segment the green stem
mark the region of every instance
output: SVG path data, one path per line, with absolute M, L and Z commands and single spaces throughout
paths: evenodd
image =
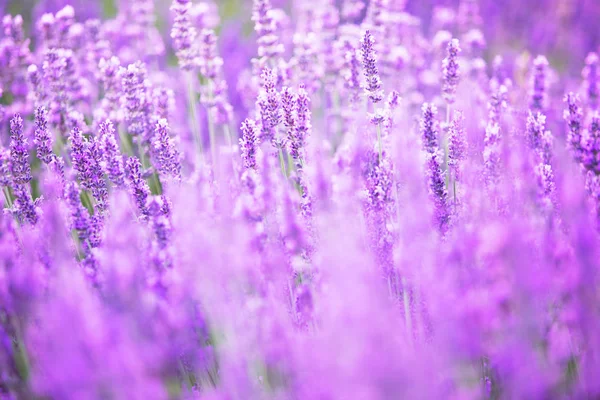
M 3 190 L 4 195 L 7 203 L 8 207 L 12 209 L 13 208 L 13 204 L 10 193 L 9 189 L 6 187 L 4 187 Z
M 213 165 L 213 168 L 216 168 L 217 158 L 216 140 L 215 133 L 215 128 L 213 119 L 214 119 L 210 108 L 207 108 L 207 115 L 209 135 L 210 145 L 211 157 Z
M 278 154 L 281 170 L 284 178 L 288 179 L 286 178 L 288 177 L 285 165 L 284 157 L 282 148 L 279 145 L 278 150 Z
M 193 72 L 188 72 L 186 75 L 187 84 L 188 106 L 190 111 L 191 123 L 191 129 L 194 142 L 197 149 L 197 156 L 200 161 L 204 160 L 203 159 L 203 149 L 202 142 L 200 137 L 199 124 L 199 120 L 197 110 L 197 95 L 194 90 L 194 79 Z
M 377 138 L 378 144 L 379 160 L 380 165 L 382 161 L 382 151 L 381 128 L 381 124 L 377 124 Z
M 122 127 L 119 127 L 118 130 L 122 146 L 128 156 L 132 156 L 134 155 L 133 148 L 133 144 L 130 135 L 128 135 Z

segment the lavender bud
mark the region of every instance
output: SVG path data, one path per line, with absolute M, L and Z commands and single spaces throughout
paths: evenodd
M 217 55 L 217 47 L 216 49 L 217 38 L 215 32 L 209 29 L 204 29 L 201 33 L 200 41 L 201 45 L 200 50 L 200 71 L 202 75 L 211 80 L 215 80 L 220 74 L 223 63 L 223 59 Z
M 447 55 L 442 62 L 443 83 L 443 87 L 442 89 L 444 98 L 448 104 L 453 104 L 455 100 L 457 86 L 459 82 L 460 76 L 458 60 L 458 55 L 461 50 L 460 48 L 458 39 L 452 39 L 448 44 L 447 51 Z
M 283 53 L 283 47 L 279 42 L 279 38 L 276 33 L 276 22 L 273 16 L 273 12 L 270 0 L 254 0 L 253 5 L 252 20 L 255 24 L 255 30 L 257 34 L 258 54 L 261 59 L 261 64 L 265 65 L 268 60 L 275 58 Z
M 582 127 L 583 113 L 581 109 L 578 95 L 571 92 L 565 96 L 565 100 L 568 109 L 564 110 L 563 117 L 567 123 L 568 128 L 567 143 L 573 153 L 573 156 L 576 162 L 581 162 L 582 154 Z
M 441 232 L 444 234 L 448 227 L 450 215 L 448 204 L 448 195 L 445 180 L 445 175 L 441 167 L 443 158 L 440 151 L 427 154 L 426 171 L 429 183 L 429 192 L 434 202 L 434 217 Z
M 582 158 L 581 156 L 582 163 L 586 169 L 591 171 L 600 176 L 600 115 L 596 111 L 591 119 L 590 126 L 584 133 L 582 144 Z
M 449 129 L 448 167 L 452 175 L 455 179 L 460 179 L 460 164 L 466 157 L 467 146 L 464 129 L 464 114 L 459 111 L 455 111 Z
M 256 154 L 258 143 L 258 133 L 255 121 L 250 119 L 246 119 L 242 124 L 241 131 L 242 129 L 242 136 L 240 139 L 240 146 L 243 163 L 246 169 L 256 169 Z
M 27 147 L 27 140 L 24 136 L 23 131 L 23 121 L 20 115 L 16 114 L 10 121 L 10 137 L 11 171 L 13 180 L 16 185 L 24 185 L 29 183 L 32 179 L 29 161 L 29 155 Z
M 148 185 L 142 175 L 142 167 L 140 161 L 137 157 L 129 157 L 126 162 L 126 167 L 128 182 L 127 182 L 139 211 L 143 217 L 148 217 L 147 202 L 148 197 L 150 194 L 150 190 Z
M 432 154 L 436 153 L 438 150 L 438 143 L 439 125 L 437 119 L 437 108 L 434 104 L 426 103 L 422 107 L 422 115 L 420 125 L 421 134 L 423 142 L 423 147 L 427 153 Z
M 123 187 L 125 183 L 124 181 L 125 175 L 122 156 L 115 137 L 115 131 L 113 123 L 109 119 L 99 125 L 100 130 L 99 134 L 103 158 L 103 163 L 111 182 L 118 187 Z
M 159 167 L 159 171 L 164 174 L 172 177 L 177 180 L 181 180 L 181 156 L 170 135 L 170 130 L 166 119 L 160 119 L 156 125 L 154 148 Z
M 548 68 L 549 64 L 545 56 L 540 55 L 535 58 L 533 65 L 533 69 L 530 96 L 530 107 L 532 111 L 543 111 L 546 106 L 548 94 L 547 95 Z
M 600 60 L 597 54 L 592 52 L 593 53 L 589 53 L 585 60 L 585 66 L 582 73 L 583 78 L 584 78 L 586 94 L 588 102 L 589 107 L 592 109 L 596 109 L 598 105 L 599 89 L 598 81 L 598 77 L 599 71 L 598 72 L 599 64 Z
M 48 125 L 48 113 L 45 107 L 38 107 L 35 112 L 35 123 L 36 127 L 34 135 L 34 142 L 37 147 L 37 157 L 46 164 L 49 164 L 52 160 L 54 155 L 52 151 L 52 137 L 47 125 Z
M 190 14 L 191 2 L 188 0 L 173 0 L 171 10 L 174 14 L 174 20 L 170 35 L 173 41 L 173 47 L 178 58 L 180 67 L 184 70 L 191 70 L 198 66 L 198 52 L 194 44 L 196 40 L 197 33 L 191 21 Z
M 382 85 L 377 66 L 377 61 L 374 46 L 374 38 L 368 29 L 365 33 L 361 42 L 361 49 L 364 73 L 366 81 L 365 91 L 372 103 L 375 104 L 379 102 L 383 99 L 383 92 L 381 88 Z

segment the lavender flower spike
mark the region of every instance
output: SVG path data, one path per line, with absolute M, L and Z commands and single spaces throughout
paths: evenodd
M 448 104 L 454 104 L 456 96 L 456 91 L 460 78 L 460 74 L 458 60 L 458 55 L 461 51 L 458 39 L 454 38 L 448 44 L 447 51 L 447 55 L 442 62 L 443 85 L 442 90 L 444 98 Z
M 376 53 L 374 48 L 375 40 L 373 36 L 369 30 L 366 31 L 361 42 L 361 49 L 364 74 L 366 79 L 365 92 L 373 104 L 380 102 L 383 98 L 382 84 L 377 65 Z
M 191 70 L 198 66 L 198 49 L 194 45 L 197 36 L 197 32 L 192 23 L 190 14 L 192 3 L 188 0 L 174 0 L 170 9 L 174 14 L 174 20 L 170 35 L 173 41 L 173 47 L 179 62 L 180 67 L 184 70 Z
M 437 119 L 437 108 L 434 104 L 426 103 L 422 107 L 422 116 L 420 124 L 421 135 L 423 142 L 423 147 L 427 153 L 432 154 L 438 151 L 438 143 L 439 125 Z
M 428 178 L 430 195 L 434 203 L 434 217 L 439 229 L 442 234 L 446 232 L 449 223 L 450 215 L 448 204 L 448 195 L 446 187 L 444 172 L 441 167 L 443 158 L 440 150 L 427 155 L 426 168 L 426 174 Z
M 38 107 L 35 112 L 35 123 L 36 127 L 34 135 L 34 142 L 37 147 L 37 156 L 43 163 L 48 164 L 52 161 L 54 155 L 52 151 L 52 139 L 51 134 L 48 128 L 48 113 L 45 107 Z
M 283 45 L 279 41 L 276 31 L 276 24 L 274 18 L 270 0 L 254 0 L 253 7 L 252 20 L 255 24 L 255 30 L 257 34 L 258 54 L 262 65 L 265 66 L 267 61 L 273 59 L 282 54 L 284 50 Z
M 142 175 L 142 168 L 140 160 L 135 157 L 130 157 L 126 162 L 126 168 L 128 180 L 128 184 L 133 196 L 138 209 L 144 218 L 148 217 L 147 200 L 150 194 L 150 190 L 148 184 L 144 179 Z
M 600 95 L 599 76 L 600 59 L 597 54 L 592 52 L 585 58 L 585 66 L 582 73 L 585 83 L 585 89 L 589 107 L 594 110 L 598 107 L 598 99 Z
M 549 64 L 545 56 L 540 55 L 535 58 L 533 63 L 533 67 L 530 97 L 530 107 L 532 111 L 544 111 L 547 101 L 548 70 Z
M 116 141 L 114 125 L 109 119 L 99 125 L 100 132 L 99 133 L 103 157 L 103 164 L 110 181 L 117 187 L 123 187 L 125 183 L 124 181 L 125 175 L 122 155 Z
M 464 114 L 460 111 L 454 111 L 454 115 L 449 128 L 449 136 L 448 163 L 449 169 L 451 174 L 454 179 L 459 180 L 460 178 L 460 163 L 465 159 L 466 155 L 467 146 L 464 129 Z
M 568 109 L 564 110 L 563 117 L 567 123 L 568 129 L 567 142 L 573 154 L 573 156 L 576 162 L 581 162 L 582 152 L 582 127 L 583 113 L 580 106 L 579 96 L 571 92 L 565 96 L 565 100 Z
M 29 156 L 27 146 L 27 140 L 24 135 L 23 130 L 23 120 L 19 114 L 16 114 L 10 122 L 10 133 L 11 139 L 10 143 L 11 165 L 11 171 L 14 183 L 18 185 L 24 185 L 29 183 L 32 179 L 31 170 L 29 163 Z
M 256 159 L 256 155 L 258 144 L 258 132 L 255 121 L 247 118 L 242 124 L 241 131 L 242 129 L 242 136 L 240 139 L 240 146 L 243 164 L 246 169 L 255 169 L 257 165 Z
M 181 157 L 177 148 L 173 140 L 170 135 L 170 130 L 166 119 L 163 118 L 158 121 L 155 128 L 155 137 L 154 147 L 159 166 L 159 171 L 164 174 L 172 177 L 178 181 L 181 181 Z

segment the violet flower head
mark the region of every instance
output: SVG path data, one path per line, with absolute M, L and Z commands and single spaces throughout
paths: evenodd
M 0 147 L 0 187 L 10 187 L 12 179 L 11 174 L 10 167 L 11 159 L 10 155 L 10 151 L 1 146 Z
M 533 62 L 533 68 L 531 82 L 530 101 L 529 105 L 532 111 L 545 111 L 548 95 L 547 91 L 548 89 L 548 70 L 549 64 L 545 56 L 539 54 Z
M 257 34 L 258 54 L 262 64 L 265 65 L 267 60 L 275 58 L 283 53 L 284 49 L 282 44 L 279 42 L 279 38 L 276 31 L 276 22 L 273 16 L 273 12 L 270 0 L 254 0 L 253 3 L 252 20 L 255 25 L 255 30 Z
M 151 224 L 155 235 L 156 243 L 160 250 L 164 250 L 168 245 L 170 240 L 171 232 L 170 224 L 168 218 L 164 213 L 164 199 L 160 196 L 152 196 L 148 198 L 147 206 L 148 214 L 151 218 Z
M 596 112 L 592 115 L 589 128 L 585 130 L 581 148 L 581 160 L 582 164 L 587 170 L 591 171 L 597 175 L 600 175 L 600 114 Z
M 532 149 L 536 151 L 540 151 L 543 146 L 542 138 L 545 132 L 546 116 L 540 112 L 534 113 L 530 111 L 527 119 L 526 132 L 526 136 L 527 142 Z
M 581 110 L 579 96 L 571 92 L 565 96 L 565 101 L 567 104 L 567 109 L 564 110 L 563 117 L 566 122 L 568 127 L 567 142 L 570 149 L 576 162 L 581 162 L 582 152 L 582 129 L 583 111 Z
M 447 55 L 442 62 L 443 85 L 442 90 L 444 98 L 448 104 L 454 104 L 456 96 L 456 91 L 460 78 L 460 74 L 458 60 L 458 55 L 461 50 L 458 39 L 454 38 L 448 44 L 447 51 Z
M 500 126 L 492 121 L 487 124 L 485 133 L 483 157 L 485 171 L 484 173 L 486 185 L 491 188 L 496 187 L 499 181 L 501 170 L 501 135 Z
M 107 59 L 103 58 L 99 61 L 98 69 L 99 71 L 99 80 L 102 84 L 104 91 L 103 108 L 111 119 L 115 117 L 116 112 L 119 108 L 120 98 L 121 94 L 122 80 L 120 75 L 121 71 L 120 66 L 121 68 L 120 60 L 114 56 Z
M 115 135 L 115 131 L 113 123 L 109 120 L 100 123 L 99 128 L 100 145 L 102 150 L 103 160 L 103 164 L 109 179 L 115 186 L 120 188 L 124 186 L 125 182 L 125 174 L 122 155 L 118 146 Z
M 460 179 L 460 164 L 466 157 L 467 146 L 464 128 L 464 114 L 460 111 L 455 111 L 449 129 L 448 161 L 449 170 L 455 179 Z
M 350 93 L 350 101 L 354 102 L 358 101 L 361 84 L 360 86 L 360 71 L 361 65 L 357 51 L 348 39 L 344 43 L 344 69 L 343 67 L 344 85 L 345 89 Z
M 218 56 L 216 47 L 217 43 L 217 37 L 214 31 L 209 29 L 202 29 L 200 36 L 200 71 L 203 76 L 211 80 L 215 80 L 220 74 L 224 60 Z
M 420 124 L 421 135 L 423 143 L 423 147 L 427 153 L 432 154 L 438 152 L 438 146 L 439 124 L 437 120 L 437 107 L 429 102 L 422 105 L 422 114 Z
M 365 92 L 373 104 L 380 102 L 383 98 L 382 82 L 381 81 L 377 65 L 376 53 L 374 48 L 375 40 L 373 36 L 369 30 L 366 30 L 361 42 L 361 50 L 364 75 L 366 79 Z
M 426 173 L 429 185 L 429 192 L 434 204 L 434 217 L 438 227 L 443 235 L 447 230 L 450 218 L 450 212 L 448 202 L 448 193 L 446 188 L 445 173 L 442 168 L 442 162 L 443 158 L 440 151 L 427 154 L 426 163 Z
M 191 4 L 191 0 L 173 0 L 171 10 L 174 15 L 174 20 L 170 35 L 173 42 L 173 47 L 178 58 L 180 67 L 184 70 L 188 71 L 198 67 L 198 50 L 195 44 L 197 33 L 192 23 L 190 14 Z
M 258 144 L 258 130 L 255 121 L 251 119 L 246 119 L 242 124 L 241 128 L 242 132 L 242 136 L 239 140 L 243 164 L 246 169 L 256 169 L 257 164 L 256 155 Z
M 261 76 L 262 85 L 263 89 L 259 95 L 258 105 L 262 128 L 261 137 L 261 141 L 271 141 L 274 145 L 279 146 L 276 142 L 280 139 L 275 136 L 275 129 L 281 121 L 280 96 L 276 88 L 276 78 L 272 69 L 264 69 Z
M 306 142 L 312 128 L 311 120 L 310 99 L 309 94 L 302 85 L 298 91 L 296 103 L 296 110 L 297 120 L 294 138 L 290 144 L 291 149 L 290 154 L 296 160 L 303 160 L 303 154 Z
M 38 107 L 35 112 L 35 125 L 34 142 L 37 147 L 37 156 L 43 163 L 48 164 L 52 161 L 54 154 L 52 150 L 52 137 L 48 127 L 48 112 L 45 107 Z
M 296 123 L 295 111 L 296 95 L 291 88 L 287 87 L 283 87 L 281 91 L 281 107 L 283 115 L 283 125 L 285 126 L 287 133 L 287 138 L 289 142 L 293 136 Z
M 488 114 L 489 122 L 497 124 L 501 123 L 501 118 L 503 113 L 507 107 L 508 90 L 506 86 L 494 83 L 490 85 L 491 89 L 490 99 L 488 103 Z
M 125 110 L 125 120 L 128 124 L 128 132 L 133 136 L 145 140 L 148 129 L 149 105 L 150 100 L 146 85 L 147 73 L 145 65 L 140 62 L 128 65 L 128 68 L 122 70 L 123 103 Z
M 585 66 L 582 73 L 583 79 L 584 77 L 586 95 L 589 107 L 594 110 L 597 108 L 600 91 L 599 75 L 600 59 L 597 54 L 592 52 L 585 58 Z
M 170 135 L 170 129 L 166 119 L 160 119 L 157 123 L 155 129 L 155 137 L 154 148 L 160 172 L 179 181 L 181 180 L 181 172 L 182 168 L 181 163 L 181 156 L 173 139 Z
M 90 186 L 88 168 L 92 161 L 89 157 L 88 148 L 88 143 L 82 132 L 80 127 L 76 124 L 71 130 L 69 135 L 70 153 L 73 168 L 77 173 L 77 177 L 84 186 Z
M 87 276 L 95 282 L 97 272 L 97 268 L 92 250 L 92 242 L 94 234 L 92 220 L 88 212 L 81 203 L 80 198 L 80 191 L 76 181 L 68 180 L 66 184 L 64 197 L 69 211 L 70 223 L 71 229 L 76 231 L 80 246 L 83 252 L 82 257 L 82 266 Z
M 100 137 L 94 137 L 90 142 L 88 146 L 88 158 L 91 164 L 87 167 L 87 178 L 84 184 L 86 189 L 90 190 L 96 202 L 97 209 L 100 213 L 104 213 L 108 207 L 108 188 L 104 173 L 102 166 L 103 162 L 103 151 Z
M 23 128 L 23 120 L 19 114 L 17 114 L 10 120 L 10 136 L 11 172 L 14 183 L 18 185 L 26 185 L 32 180 L 31 169 L 29 162 L 29 155 L 27 145 L 27 140 L 24 135 Z
M 538 200 L 541 206 L 546 210 L 550 210 L 555 202 L 555 192 L 556 190 L 554 173 L 551 165 L 541 162 L 536 167 L 534 171 L 538 182 L 539 188 L 539 198 Z
M 147 202 L 148 197 L 150 194 L 150 190 L 148 184 L 144 179 L 142 175 L 142 166 L 140 160 L 136 157 L 129 157 L 126 162 L 127 183 L 132 194 L 135 202 L 139 211 L 143 217 L 148 217 Z
M 36 201 L 33 200 L 27 185 L 21 184 L 13 185 L 14 201 L 14 211 L 18 220 L 34 225 L 39 221 L 39 213 Z

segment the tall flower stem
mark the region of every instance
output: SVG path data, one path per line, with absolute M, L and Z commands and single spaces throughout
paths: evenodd
M 191 126 L 192 136 L 195 144 L 197 160 L 203 161 L 203 148 L 199 129 L 200 125 L 197 110 L 197 103 L 196 99 L 197 95 L 194 89 L 194 73 L 191 71 L 187 71 L 185 75 L 186 77 L 186 83 L 188 103 L 188 107 L 190 111 Z

